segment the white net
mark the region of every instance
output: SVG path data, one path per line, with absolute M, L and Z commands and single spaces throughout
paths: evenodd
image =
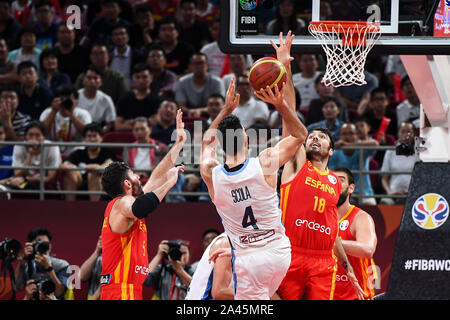
M 362 85 L 366 84 L 364 72 L 364 67 L 368 53 L 380 36 L 380 27 L 378 23 L 366 23 L 345 21 L 341 22 L 321 21 L 323 22 L 311 22 L 308 27 L 309 31 L 315 38 L 319 40 L 327 56 L 327 60 L 326 71 L 322 81 L 325 85 L 334 87 L 354 85 Z

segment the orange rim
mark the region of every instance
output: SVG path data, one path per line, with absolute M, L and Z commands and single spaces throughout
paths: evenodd
M 318 27 L 321 25 L 323 25 L 331 29 L 332 27 L 337 28 L 341 28 L 344 30 L 355 28 L 355 32 L 361 32 L 365 29 L 363 28 L 372 27 L 367 29 L 367 32 L 379 32 L 380 30 L 380 24 L 375 22 L 353 21 L 312 21 L 308 23 L 313 26 Z

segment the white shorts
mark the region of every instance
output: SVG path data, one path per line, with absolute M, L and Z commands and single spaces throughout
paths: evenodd
M 235 300 L 269 300 L 272 295 L 276 292 L 286 273 L 290 265 L 291 257 L 291 247 L 289 239 L 285 236 L 282 238 L 269 243 L 263 247 L 241 250 L 237 251 L 233 250 L 232 267 L 233 265 L 233 276 L 235 291 Z

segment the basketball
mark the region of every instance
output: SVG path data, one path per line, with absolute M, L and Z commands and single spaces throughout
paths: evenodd
M 278 88 L 281 89 L 281 84 L 287 80 L 287 75 L 286 70 L 283 64 L 276 59 L 272 57 L 265 57 L 256 61 L 252 66 L 249 72 L 249 80 L 252 87 L 255 91 L 259 91 L 261 88 L 265 89 L 268 85 L 271 89 L 275 85 L 279 85 Z

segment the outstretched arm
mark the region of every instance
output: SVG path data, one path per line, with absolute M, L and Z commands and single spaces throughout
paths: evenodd
M 220 123 L 226 116 L 230 115 L 239 104 L 240 94 L 235 94 L 235 78 L 232 78 L 226 96 L 225 105 L 205 133 L 202 143 L 202 149 L 200 163 L 200 172 L 203 180 L 207 186 L 211 199 L 214 199 L 214 191 L 212 183 L 212 169 L 219 164 L 216 155 L 216 151 L 218 143 L 217 136 L 217 129 Z
M 145 194 L 146 193 L 153 191 L 164 184 L 167 179 L 167 175 L 170 169 L 173 168 L 181 150 L 182 149 L 187 138 L 186 133 L 184 129 L 184 124 L 182 120 L 182 116 L 183 114 L 181 110 L 178 110 L 176 118 L 176 127 L 177 139 L 176 141 L 170 150 L 166 155 L 160 162 L 153 171 L 149 179 L 143 188 Z

